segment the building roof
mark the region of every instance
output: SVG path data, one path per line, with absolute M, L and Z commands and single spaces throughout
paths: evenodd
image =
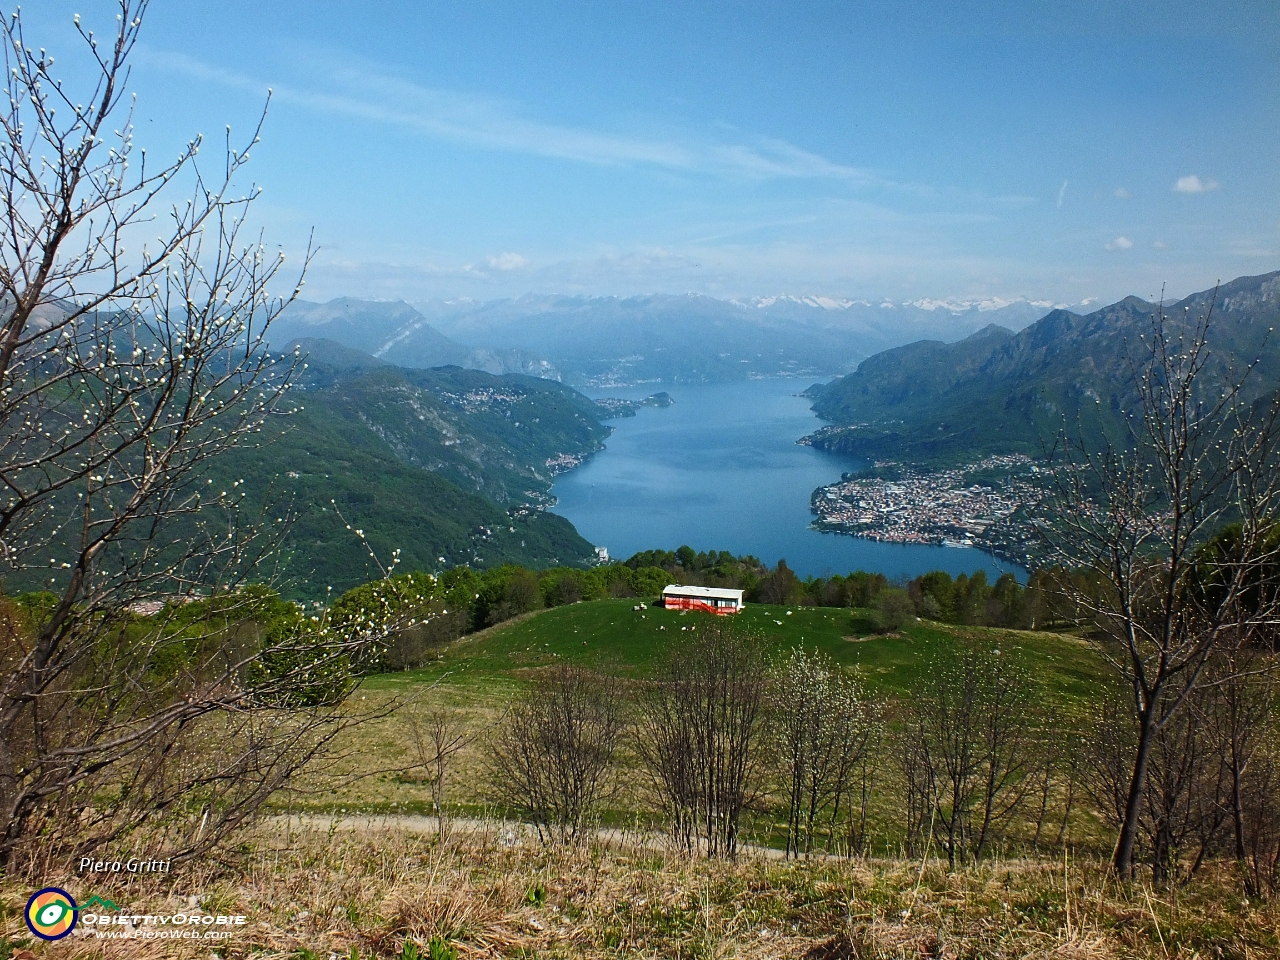
M 743 597 L 744 591 L 740 589 L 731 589 L 699 586 L 669 585 L 662 590 L 663 597 L 669 596 L 723 599 L 734 600 L 740 604 Z

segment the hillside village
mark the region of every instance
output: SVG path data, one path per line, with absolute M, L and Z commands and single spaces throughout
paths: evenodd
M 1040 469 L 1024 454 L 993 456 L 955 469 L 934 471 L 909 470 L 896 479 L 854 476 L 816 489 L 810 505 L 816 516 L 813 527 L 884 542 L 982 548 L 1007 559 L 1026 562 L 1025 550 L 1016 552 L 1025 536 L 1024 523 L 1013 519 L 1020 509 L 1038 503 L 1041 493 L 1033 481 Z M 976 482 L 976 473 L 1008 472 L 1003 481 Z

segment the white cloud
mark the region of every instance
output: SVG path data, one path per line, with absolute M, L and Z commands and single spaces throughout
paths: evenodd
M 496 256 L 488 256 L 485 260 L 491 269 L 506 271 L 516 270 L 526 267 L 529 263 L 528 259 L 514 252 L 504 252 Z
M 1068 180 L 1064 180 L 1058 193 L 1056 206 L 1060 208 L 1062 207 L 1065 194 L 1068 184 Z
M 1110 251 L 1131 249 L 1134 245 L 1132 240 L 1125 236 L 1120 236 L 1108 242 L 1104 245 L 1105 249 Z
M 838 163 L 776 138 L 756 137 L 749 143 L 729 143 L 688 137 L 663 139 L 547 123 L 522 116 L 519 104 L 479 95 L 427 87 L 377 70 L 368 64 L 350 64 L 336 69 L 330 62 L 302 87 L 273 83 L 273 99 L 330 115 L 350 117 L 412 130 L 432 138 L 484 149 L 537 155 L 600 165 L 637 164 L 751 179 L 786 178 L 822 178 L 862 184 L 889 185 L 890 181 L 870 171 Z M 250 76 L 213 66 L 183 54 L 146 50 L 140 59 L 149 65 L 229 87 L 265 93 L 269 84 Z
M 1163 241 L 1158 240 L 1153 242 L 1153 248 L 1160 250 L 1164 250 L 1168 248 L 1168 244 Z
M 1131 196 L 1131 192 L 1124 187 L 1118 187 L 1113 191 L 1113 196 L 1118 199 L 1129 199 Z
M 1190 194 L 1197 194 L 1217 190 L 1220 184 L 1211 179 L 1203 179 L 1195 174 L 1179 177 L 1172 189 L 1176 192 Z

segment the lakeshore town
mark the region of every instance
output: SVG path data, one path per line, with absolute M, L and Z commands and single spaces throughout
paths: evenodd
M 1009 561 L 1025 565 L 1030 559 L 1028 529 L 1030 522 L 1018 508 L 1030 508 L 1040 501 L 1040 491 L 1033 479 L 1040 472 L 1029 457 L 1019 454 L 995 456 L 958 468 L 934 471 L 910 470 L 891 480 L 877 477 L 848 477 L 814 491 L 811 501 L 814 528 L 886 542 L 980 548 Z M 986 479 L 1003 473 L 999 481 Z

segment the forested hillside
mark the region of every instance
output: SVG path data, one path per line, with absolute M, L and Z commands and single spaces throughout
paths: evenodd
M 599 422 L 605 412 L 587 397 L 558 382 L 516 374 L 500 376 L 453 366 L 430 369 L 407 369 L 361 361 L 361 355 L 323 342 L 304 342 L 308 364 L 299 381 L 308 405 L 322 404 L 332 419 L 357 424 L 381 439 L 399 460 L 435 473 L 504 504 L 545 503 L 553 475 L 599 449 L 610 430 Z
M 1035 453 L 1066 424 L 1089 438 L 1122 437 L 1124 413 L 1134 409 L 1132 362 L 1147 351 L 1142 342 L 1160 306 L 1132 296 L 1086 316 L 1057 309 L 1016 335 L 991 326 L 956 344 L 923 341 L 878 354 L 863 362 L 856 372 L 813 391 L 815 412 L 833 424 L 814 435 L 814 445 L 824 449 L 906 462 L 951 462 L 1010 452 Z M 1202 382 L 1210 389 L 1223 385 L 1253 363 L 1244 399 L 1253 400 L 1280 386 L 1280 353 L 1272 332 L 1280 318 L 1280 276 L 1279 272 L 1255 277 L 1244 277 L 1162 308 L 1176 331 L 1189 336 L 1197 322 L 1208 314 L 1211 359 Z
M 380 576 L 369 550 L 386 566 L 398 550 L 401 570 L 435 570 L 466 564 L 481 568 L 515 562 L 535 568 L 586 565 L 593 549 L 564 517 L 525 506 L 506 506 L 401 457 L 389 442 L 359 419 L 348 419 L 326 398 L 312 396 L 300 412 L 277 425 L 279 435 L 258 447 L 233 450 L 219 460 L 210 476 L 214 486 L 241 495 L 240 513 L 247 518 L 262 517 L 284 531 L 276 569 L 264 572 L 278 580 L 285 597 L 319 599 Z
M 170 554 L 257 523 L 267 531 L 244 561 L 259 566 L 250 576 L 275 583 L 287 598 L 317 599 L 378 577 L 398 552 L 400 569 L 438 570 L 464 564 L 481 569 L 512 562 L 530 567 L 585 566 L 593 557 L 593 548 L 564 517 L 545 512 L 553 477 L 598 450 L 609 431 L 599 420 L 610 412 L 558 382 L 518 375 L 497 376 L 456 367 L 404 371 L 358 351 L 325 342 L 302 342 L 292 414 L 269 417 L 253 443 L 233 447 L 188 481 L 187 493 L 200 495 L 201 510 L 175 520 L 165 531 L 138 531 L 150 544 L 171 543 Z M 10 571 L 3 586 L 12 592 L 57 584 L 57 567 Z M 74 513 L 69 491 L 47 522 L 64 522 L 60 538 L 74 538 L 76 526 L 62 519 Z M 270 555 L 258 563 L 251 557 L 264 549 Z
M 462 564 L 483 568 L 512 562 L 536 568 L 560 565 L 581 566 L 592 557 L 592 548 L 565 518 L 543 511 L 554 474 L 599 449 L 609 430 L 598 421 L 602 411 L 588 398 L 557 382 L 519 375 L 497 376 L 456 367 L 406 371 L 356 352 L 314 342 L 306 344 L 307 367 L 300 376 L 299 412 L 276 422 L 276 434 L 255 448 L 233 449 L 215 468 L 222 484 L 242 480 L 246 503 L 255 510 L 294 515 L 282 552 L 285 593 L 294 596 L 318 596 L 331 587 L 339 591 L 379 575 L 368 549 L 386 565 L 398 549 L 402 569 L 438 570 Z

